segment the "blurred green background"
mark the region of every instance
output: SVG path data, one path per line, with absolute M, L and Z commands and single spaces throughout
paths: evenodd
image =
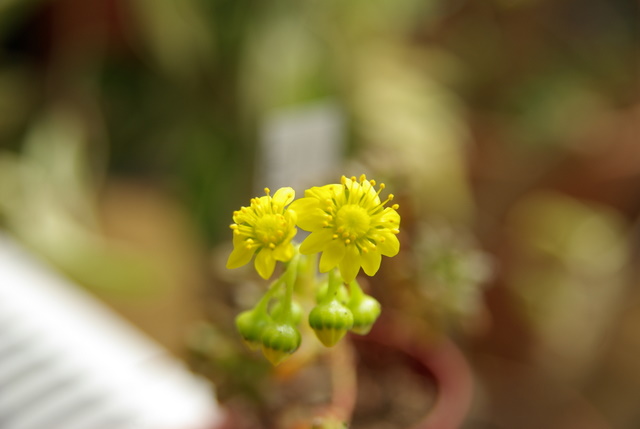
M 196 322 L 206 320 L 213 349 L 197 345 L 210 364 L 199 367 L 221 385 L 221 401 L 241 397 L 252 382 L 229 375 L 241 365 L 253 365 L 254 377 L 265 377 L 266 370 L 240 350 L 231 327 L 234 314 L 257 295 L 255 282 L 231 287 L 247 275 L 224 271 L 232 212 L 252 198 L 265 159 L 262 134 L 274 114 L 329 102 L 341 118 L 339 160 L 326 177 L 327 183 L 363 171 L 385 181 L 400 203 L 403 222 L 402 252 L 397 261 L 383 263 L 383 273 L 371 286 L 386 306 L 413 314 L 433 329 L 451 335 L 463 345 L 480 387 L 468 427 L 639 427 L 640 413 L 635 400 L 640 394 L 640 295 L 638 291 L 638 217 L 640 213 L 640 169 L 639 4 L 631 0 L 374 0 L 182 0 L 6 0 L 0 3 L 0 226 L 178 354 L 188 355 L 190 332 Z

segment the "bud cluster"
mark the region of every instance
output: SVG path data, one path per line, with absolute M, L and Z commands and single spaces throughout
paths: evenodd
M 364 335 L 368 333 L 380 314 L 381 309 L 378 301 L 363 292 L 356 280 L 350 282 L 349 291 L 341 280 L 330 276 L 329 280 L 319 288 L 316 298 L 318 302 L 309 315 L 309 324 L 320 341 L 327 347 L 331 347 L 338 343 L 348 331 L 358 334 Z
M 270 313 L 267 312 L 264 303 L 259 303 L 255 308 L 240 313 L 236 318 L 236 327 L 244 342 L 250 349 L 255 350 L 261 349 L 264 355 L 272 364 L 277 365 L 286 359 L 298 349 L 301 343 L 301 334 L 297 328 L 302 316 L 302 309 L 299 304 L 293 301 L 287 306 L 279 300 L 271 309 Z
M 333 347 L 350 331 L 356 334 L 364 335 L 368 333 L 380 314 L 380 305 L 377 300 L 363 292 L 355 279 L 346 288 L 339 275 L 335 274 L 319 285 L 316 295 L 316 304 L 308 314 L 308 323 L 321 343 L 327 347 Z M 301 335 L 297 327 L 301 321 L 304 313 L 302 306 L 294 300 L 287 301 L 286 296 L 273 301 L 271 289 L 257 306 L 239 314 L 236 319 L 236 327 L 246 345 L 253 350 L 261 349 L 264 355 L 272 364 L 277 365 L 285 360 L 301 346 Z

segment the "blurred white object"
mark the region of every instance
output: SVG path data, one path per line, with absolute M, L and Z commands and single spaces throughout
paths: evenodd
M 319 101 L 274 111 L 265 118 L 260 137 L 260 148 L 261 160 L 257 186 L 259 194 L 266 185 L 274 191 L 281 187 L 292 186 L 298 193 L 319 181 L 324 181 L 341 163 L 344 141 L 344 115 L 336 103 L 329 101 Z
M 222 419 L 211 384 L 195 376 L 163 349 L 144 336 L 86 293 L 39 264 L 28 253 L 0 233 L 0 428 L 5 429 L 212 429 Z

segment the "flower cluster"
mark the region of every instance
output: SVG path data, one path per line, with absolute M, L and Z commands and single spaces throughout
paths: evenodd
M 315 292 L 316 304 L 309 312 L 308 323 L 325 346 L 333 346 L 349 331 L 360 334 L 367 334 L 380 313 L 380 304 L 372 297 L 365 294 L 356 280 L 361 268 L 368 276 L 374 276 L 380 267 L 382 256 L 392 257 L 399 253 L 398 237 L 400 221 L 397 204 L 387 205 L 394 198 L 391 193 L 383 201 L 379 195 L 386 187 L 381 183 L 376 191 L 376 183 L 362 175 L 359 179 L 342 177 L 340 183 L 307 189 L 303 198 L 296 200 L 293 188 L 280 188 L 272 197 L 269 189 L 265 189 L 266 196 L 252 199 L 249 207 L 244 207 L 233 213 L 233 250 L 227 262 L 227 268 L 236 268 L 248 264 L 255 255 L 254 266 L 260 276 L 267 280 L 273 275 L 277 260 L 285 263 L 286 270 L 273 284 L 254 308 L 240 314 L 236 320 L 237 327 L 244 340 L 253 348 L 261 347 L 266 357 L 274 364 L 278 364 L 296 350 L 302 341 L 297 327 L 303 307 L 293 299 L 294 291 Z M 298 275 L 314 264 L 314 254 L 321 254 L 318 266 L 320 273 L 328 273 L 328 278 Z M 292 242 L 297 232 L 296 226 L 311 233 L 299 247 Z

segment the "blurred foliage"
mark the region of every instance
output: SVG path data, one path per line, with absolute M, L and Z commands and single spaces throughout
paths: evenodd
M 589 373 L 602 352 L 600 345 L 614 315 L 611 311 L 618 303 L 626 284 L 625 268 L 629 266 L 630 248 L 626 239 L 627 227 L 618 214 L 606 207 L 582 203 L 562 195 L 541 193 L 524 198 L 512 210 L 509 219 L 515 255 L 511 264 L 506 269 L 509 282 L 528 322 L 541 338 L 541 347 L 548 348 L 551 356 L 544 364 L 561 379 L 579 380 Z
M 418 287 L 423 297 L 425 311 L 435 324 L 446 331 L 478 320 L 482 317 L 484 303 L 481 297 L 483 288 L 492 277 L 493 263 L 490 256 L 482 251 L 469 232 L 454 229 L 445 225 L 423 225 L 416 243 L 414 255 L 418 269 L 417 278 Z
M 83 130 L 73 117 L 62 111 L 57 111 L 49 117 L 41 119 L 31 129 L 20 157 L 8 152 L 0 154 L 0 214 L 6 226 L 27 246 L 83 285 L 128 295 L 160 289 L 164 284 L 156 274 L 151 260 L 123 244 L 106 240 L 101 234 L 95 206 L 93 183 L 88 170 L 88 158 L 85 152 Z

